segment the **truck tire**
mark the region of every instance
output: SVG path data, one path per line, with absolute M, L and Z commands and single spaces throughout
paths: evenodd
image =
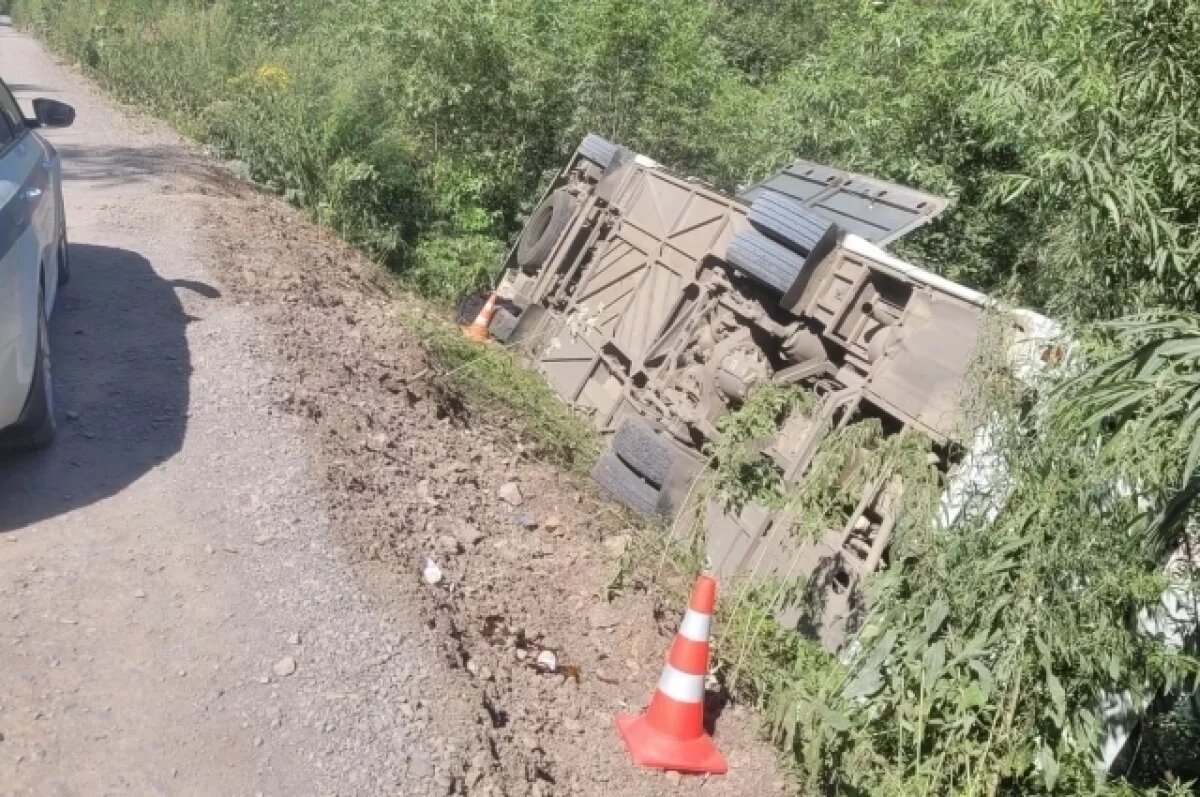
M 471 325 L 485 304 L 490 293 L 486 291 L 476 291 L 462 297 L 457 303 L 455 313 L 455 321 L 460 326 Z
M 624 421 L 617 430 L 609 446 L 629 468 L 656 486 L 661 487 L 665 482 L 677 453 L 670 444 L 664 441 L 656 432 L 654 424 L 645 418 L 631 417 Z
M 528 273 L 536 273 L 545 263 L 557 242 L 570 223 L 575 210 L 575 202 L 570 192 L 560 188 L 551 194 L 532 214 L 519 240 L 516 257 L 519 266 Z
M 578 150 L 580 154 L 602 167 L 607 168 L 610 164 L 618 149 L 618 145 L 594 134 L 588 134 L 580 144 Z
M 655 513 L 659 496 L 659 491 L 631 469 L 610 449 L 601 454 L 591 472 L 593 479 L 621 503 L 641 515 L 651 515 Z
M 748 220 L 757 230 L 772 240 L 806 256 L 821 246 L 828 236 L 837 234 L 835 224 L 815 215 L 798 203 L 774 192 L 766 191 L 751 204 Z
M 31 388 L 20 421 L 0 434 L 0 449 L 11 450 L 31 450 L 45 447 L 54 439 L 57 427 L 55 418 L 48 329 L 45 308 L 44 288 L 38 296 L 38 330 L 37 351 Z
M 736 234 L 729 243 L 725 259 L 729 264 L 768 287 L 782 294 L 787 292 L 796 282 L 803 269 L 805 258 L 754 230 L 748 230 Z

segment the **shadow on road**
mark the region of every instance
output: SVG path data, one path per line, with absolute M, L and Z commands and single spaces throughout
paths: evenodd
M 191 365 L 185 332 L 188 321 L 175 290 L 191 290 L 210 299 L 221 295 L 211 286 L 190 281 L 168 281 L 159 276 L 145 257 L 128 250 L 73 243 L 70 248 L 72 282 L 62 291 L 51 325 L 52 358 L 60 435 L 48 449 L 33 454 L 0 456 L 0 532 L 10 531 L 88 505 L 113 495 L 180 450 L 187 427 Z
M 127 187 L 166 174 L 187 177 L 208 188 L 222 193 L 244 191 L 244 187 L 233 178 L 225 168 L 190 151 L 182 145 L 136 146 L 96 146 L 90 143 L 83 145 L 60 140 L 56 145 L 65 162 L 70 164 L 63 177 L 65 184 L 84 183 L 100 188 Z

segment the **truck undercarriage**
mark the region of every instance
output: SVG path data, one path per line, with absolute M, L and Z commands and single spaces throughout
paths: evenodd
M 671 173 L 651 160 L 589 135 L 548 190 L 507 260 L 499 292 L 505 303 L 490 327 L 492 336 L 525 352 L 559 395 L 609 440 L 592 476 L 633 511 L 673 518 L 704 494 L 695 489 L 713 445 L 722 440 L 721 420 L 767 384 L 794 386 L 812 399 L 760 447 L 789 486 L 802 482 L 823 440 L 836 430 L 869 417 L 889 435 L 914 430 L 929 440 L 929 462 L 947 470 L 965 438 L 958 407 L 991 303 L 987 297 L 898 259 L 879 248 L 927 222 L 944 209 L 945 201 L 906 188 L 800 161 L 734 199 Z M 889 542 L 904 500 L 903 477 L 886 471 L 864 488 L 846 523 L 812 538 L 795 535 L 788 516 L 752 502 L 735 510 L 712 499 L 702 508 L 708 564 L 721 576 L 804 578 L 821 585 L 820 607 L 779 606 L 782 621 L 802 625 L 832 650 L 843 644 L 860 616 L 862 579 L 886 563 Z M 1005 341 L 1029 341 L 1045 319 L 1028 313 L 1004 313 L 1002 322 Z

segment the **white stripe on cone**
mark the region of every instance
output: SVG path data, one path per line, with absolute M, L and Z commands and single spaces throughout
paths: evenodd
M 712 616 L 688 608 L 679 629 L 679 635 L 695 642 L 707 642 L 709 638 Z
M 658 685 L 658 690 L 668 697 L 678 702 L 689 703 L 698 703 L 703 701 L 705 676 L 689 674 L 678 670 L 668 663 L 663 670 Z

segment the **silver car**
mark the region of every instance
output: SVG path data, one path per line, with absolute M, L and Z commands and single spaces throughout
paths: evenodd
M 69 271 L 60 157 L 54 147 L 36 132 L 38 128 L 70 126 L 76 113 L 71 106 L 50 99 L 33 99 L 33 119 L 25 116 L 8 87 L 0 79 L 0 449 L 28 449 L 44 446 L 52 440 L 56 429 L 50 367 L 51 362 L 47 324 L 59 287 L 67 282 Z

